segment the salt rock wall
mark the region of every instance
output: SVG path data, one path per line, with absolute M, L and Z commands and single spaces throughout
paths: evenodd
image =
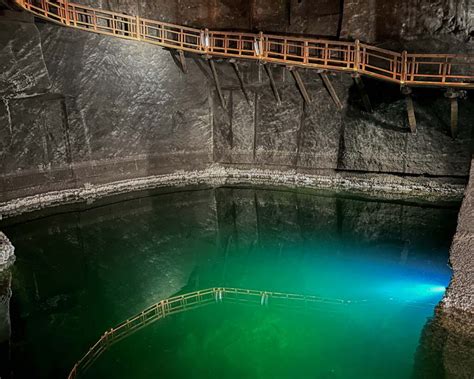
M 206 168 L 213 164 L 232 165 L 241 168 L 268 168 L 303 172 L 332 174 L 338 171 L 349 171 L 456 177 L 466 177 L 469 171 L 474 112 L 472 97 L 460 100 L 459 137 L 454 141 L 449 135 L 449 103 L 440 91 L 414 91 L 414 97 L 419 131 L 415 135 L 408 132 L 404 100 L 396 86 L 368 80 L 366 84 L 375 110 L 370 114 L 363 112 L 359 95 L 349 75 L 331 74 L 330 79 L 343 105 L 343 110 L 337 109 L 315 70 L 300 71 L 313 103 L 305 104 L 290 72 L 282 67 L 269 65 L 282 100 L 279 106 L 275 100 L 265 68 L 252 61 L 239 64 L 248 98 L 244 95 L 236 74 L 229 62 L 217 61 L 216 66 L 226 106 L 221 105 L 208 62 L 200 57 L 188 54 L 186 75 L 170 52 L 157 46 L 99 35 L 40 22 L 35 23 L 21 12 L 0 18 L 0 174 L 0 202 L 29 195 L 154 175 Z
M 253 64 L 248 64 L 242 68 L 249 101 L 244 96 L 231 66 L 224 62 L 216 66 L 221 79 L 226 105 L 224 110 L 217 96 L 213 96 L 213 117 L 214 161 L 224 164 L 234 164 L 243 167 L 253 166 L 294 169 L 303 172 L 323 172 L 329 170 L 337 170 L 445 176 L 467 176 L 469 171 L 472 135 L 470 120 L 474 115 L 474 107 L 471 99 L 460 101 L 460 125 L 458 138 L 454 141 L 449 134 L 450 113 L 449 102 L 440 91 L 415 91 L 414 96 L 417 121 L 417 134 L 410 133 L 407 120 L 405 100 L 396 87 L 370 80 L 365 81 L 375 112 L 369 113 L 362 110 L 360 96 L 349 75 L 339 74 L 330 75 L 330 79 L 345 108 L 338 110 L 318 74 L 312 70 L 302 71 L 302 76 L 313 103 L 305 104 L 290 72 L 282 67 L 270 67 L 283 103 L 278 105 L 263 67 Z
M 462 41 L 469 41 L 473 37 L 474 29 L 473 17 L 474 11 L 474 3 L 469 0 L 405 0 L 401 1 L 369 0 L 345 0 L 341 37 L 351 39 L 360 39 L 368 42 L 406 39 L 406 40 L 423 38 L 438 38 L 442 39 L 448 37 Z
M 155 0 L 75 0 L 80 3 L 109 10 L 124 12 L 128 14 L 201 28 L 258 30 L 278 32 L 300 33 L 338 37 L 349 39 L 360 39 L 367 42 L 385 42 L 390 39 L 399 40 L 409 40 L 429 37 L 467 42 L 472 38 L 474 31 L 474 3 L 469 0 L 404 0 L 395 2 L 383 0 L 343 0 L 339 1 L 321 0 L 179 0 L 175 1 Z
M 210 160 L 211 136 L 208 84 L 201 77 L 199 68 L 191 59 L 188 64 L 190 75 L 183 75 L 168 52 L 158 47 L 115 39 L 45 24 L 26 23 L 8 20 L 0 23 L 1 98 L 0 109 L 0 146 L 2 186 L 2 199 L 51 190 L 77 187 L 86 182 L 103 182 L 172 171 L 181 168 L 192 169 Z
M 167 1 L 163 0 L 79 0 L 75 1 L 82 4 L 142 17 L 190 26 L 198 28 L 257 30 L 312 34 L 317 35 L 336 36 L 338 33 L 342 7 L 340 1 L 321 0 L 185 0 Z

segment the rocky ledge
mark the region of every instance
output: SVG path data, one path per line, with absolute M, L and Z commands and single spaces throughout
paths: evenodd
M 344 173 L 333 175 L 317 175 L 302 173 L 295 170 L 282 171 L 228 167 L 221 165 L 215 164 L 203 170 L 191 171 L 177 171 L 171 174 L 150 176 L 135 179 L 118 181 L 105 184 L 96 185 L 87 183 L 79 188 L 56 191 L 16 199 L 0 203 L 0 219 L 50 207 L 86 201 L 90 202 L 103 197 L 138 191 L 171 186 L 180 187 L 190 185 L 207 185 L 215 187 L 225 185 L 271 185 L 298 188 L 320 189 L 353 192 L 391 199 L 403 199 L 412 198 L 433 201 L 460 200 L 465 187 L 464 183 L 455 184 L 428 178 L 418 177 L 403 177 L 394 175 L 368 174 L 361 175 Z
M 452 243 L 450 254 L 450 264 L 453 270 L 453 276 L 445 297 L 443 301 L 443 306 L 448 309 L 455 309 L 466 312 L 470 315 L 471 329 L 474 318 L 474 158 L 471 164 L 471 170 L 469 183 L 466 189 L 464 198 L 458 218 L 457 230 Z
M 15 258 L 14 251 L 14 247 L 4 233 L 0 232 L 0 273 L 4 270 L 5 270 L 13 264 Z

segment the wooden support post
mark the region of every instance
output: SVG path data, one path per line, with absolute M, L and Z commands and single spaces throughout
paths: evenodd
M 451 135 L 454 140 L 457 137 L 458 129 L 458 101 L 457 97 L 450 98 L 451 102 Z
M 355 82 L 364 105 L 365 110 L 370 113 L 373 111 L 371 104 L 370 99 L 365 88 L 363 81 L 359 74 L 354 74 L 353 76 L 354 82 Z
M 291 72 L 297 84 L 299 90 L 306 104 L 310 104 L 311 103 L 311 99 L 308 92 L 307 91 L 303 81 L 298 71 L 295 67 L 291 66 L 287 68 L 291 71 Z
M 451 136 L 454 140 L 457 136 L 458 130 L 458 98 L 459 94 L 455 91 L 451 89 L 449 89 L 445 94 L 445 96 L 450 100 L 451 116 L 450 129 Z
M 322 72 L 324 73 L 320 73 L 320 76 L 324 84 L 335 104 L 338 109 L 341 110 L 343 109 L 342 103 L 340 102 L 339 98 L 326 73 Z
M 279 105 L 281 104 L 281 100 L 280 95 L 276 86 L 271 69 L 268 64 L 264 64 L 265 69 L 270 81 L 271 87 L 278 104 Z
M 250 100 L 245 86 L 242 74 L 235 59 L 231 59 L 230 62 L 231 63 L 238 78 L 240 85 L 241 88 L 245 98 L 248 104 L 250 104 Z
M 225 99 L 222 92 L 219 80 L 214 61 L 212 59 L 208 59 L 209 62 L 213 76 L 216 87 L 220 100 L 222 106 L 225 110 L 226 106 Z
M 186 74 L 187 72 L 186 57 L 185 59 L 184 51 L 180 50 L 178 50 L 180 64 L 181 64 L 182 71 Z
M 410 87 L 405 86 L 401 86 L 401 91 L 405 96 L 407 112 L 409 128 L 412 133 L 416 133 L 417 127 L 417 125 L 415 113 L 413 100 L 411 95 L 412 91 Z

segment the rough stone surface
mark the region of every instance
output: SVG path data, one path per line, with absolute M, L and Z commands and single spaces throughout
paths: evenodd
M 295 0 L 288 1 L 278 0 L 178 0 L 174 1 L 158 0 L 76 0 L 76 2 L 104 9 L 123 12 L 127 14 L 200 28 L 258 30 L 333 36 L 337 36 L 341 11 L 340 1 L 320 0 L 303 1 Z
M 104 9 L 123 12 L 133 15 L 201 28 L 257 30 L 339 37 L 350 39 L 359 39 L 369 42 L 385 42 L 390 39 L 401 40 L 410 40 L 422 38 L 429 35 L 432 40 L 449 41 L 460 47 L 459 43 L 471 40 L 474 30 L 474 4 L 467 0 L 407 0 L 395 3 L 384 0 L 347 0 L 341 1 L 319 0 L 229 0 L 222 1 L 208 0 L 179 0 L 175 1 L 157 0 L 76 0 L 76 2 Z
M 423 178 L 401 178 L 389 175 L 373 175 L 341 174 L 328 176 L 318 175 L 310 175 L 293 171 L 277 171 L 254 169 L 241 169 L 219 165 L 214 165 L 207 169 L 200 171 L 179 171 L 172 174 L 160 175 L 95 185 L 89 183 L 79 188 L 45 193 L 0 203 L 0 218 L 9 217 L 36 210 L 59 205 L 78 202 L 86 200 L 90 202 L 106 196 L 161 187 L 174 186 L 199 185 L 204 184 L 214 186 L 229 184 L 253 184 L 285 186 L 358 192 L 368 194 L 375 194 L 379 197 L 406 199 L 423 197 L 426 201 L 455 200 L 461 196 L 465 185 Z
M 413 374 L 413 378 L 426 379 L 442 378 L 451 379 L 470 379 L 474 370 L 474 325 L 472 322 L 472 315 L 458 310 L 448 309 L 438 306 L 436 309 L 434 317 L 426 324 L 421 334 L 420 341 L 415 357 L 415 361 Z
M 10 358 L 10 343 L 11 331 L 10 308 L 10 299 L 12 295 L 11 286 L 11 272 L 7 270 L 7 271 L 0 271 L 0 355 L 0 362 L 3 362 L 0 366 L 0 375 L 3 377 L 7 377 L 10 375 L 8 362 Z M 1 270 L 1 264 L 0 269 Z
M 456 0 L 410 0 L 393 3 L 382 0 L 344 0 L 344 18 L 341 37 L 353 39 L 358 38 L 369 42 L 378 41 L 384 42 L 389 39 L 413 39 L 428 35 L 432 38 L 447 38 L 452 40 L 465 41 L 471 39 L 474 28 L 472 15 L 474 11 L 474 5 L 472 1 Z
M 1 272 L 11 266 L 12 265 L 15 258 L 14 251 L 15 250 L 13 246 L 9 240 L 4 233 L 0 232 L 0 272 Z
M 46 192 L 79 188 L 87 184 L 100 184 L 172 173 L 178 170 L 205 170 L 211 163 L 328 175 L 343 171 L 460 177 L 467 176 L 470 159 L 469 146 L 472 140 L 472 100 L 460 100 L 459 138 L 452 140 L 449 136 L 448 101 L 441 95 L 427 97 L 425 92 L 414 93 L 419 127 L 416 136 L 408 133 L 403 97 L 390 85 L 366 81 L 375 111 L 370 115 L 361 111 L 360 98 L 349 75 L 339 74 L 329 76 L 344 107 L 342 111 L 336 109 L 317 72 L 299 70 L 313 103 L 305 104 L 290 72 L 282 67 L 270 66 L 283 104 L 277 105 L 265 68 L 250 61 L 239 64 L 249 101 L 244 96 L 235 72 L 228 62 L 217 62 L 216 66 L 226 103 L 226 108 L 221 105 L 208 64 L 203 58 L 192 56 L 187 57 L 188 74 L 184 74 L 170 53 L 156 46 L 78 31 L 44 23 L 34 24 L 0 17 L 2 29 L 0 63 L 6 70 L 0 105 L 0 121 L 5 127 L 0 128 L 0 202 Z M 14 34 L 18 28 L 23 34 Z
M 450 263 L 453 269 L 453 276 L 442 304 L 445 308 L 464 311 L 470 315 L 471 319 L 471 325 L 474 318 L 474 204 L 473 200 L 474 196 L 474 159 L 471 166 L 471 171 L 469 184 L 466 190 L 464 199 L 458 219 L 458 225 L 450 253 Z

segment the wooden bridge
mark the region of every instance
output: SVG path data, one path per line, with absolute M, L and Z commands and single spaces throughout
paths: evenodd
M 370 101 L 364 92 L 360 74 L 400 85 L 407 98 L 408 119 L 413 132 L 417 129 L 413 105 L 410 95 L 411 87 L 426 86 L 447 89 L 446 95 L 451 101 L 452 118 L 451 129 L 453 137 L 456 133 L 457 124 L 458 90 L 474 88 L 474 56 L 453 54 L 422 54 L 391 51 L 356 41 L 350 42 L 261 33 L 248 33 L 191 28 L 119 13 L 97 9 L 63 0 L 12 0 L 19 6 L 37 16 L 69 27 L 122 38 L 141 41 L 161 46 L 178 52 L 182 68 L 186 71 L 185 52 L 204 55 L 209 61 L 221 102 L 225 108 L 225 100 L 222 93 L 212 57 L 229 58 L 239 76 L 244 94 L 245 90 L 236 61 L 240 59 L 283 65 L 291 70 L 305 102 L 312 102 L 296 68 L 300 67 L 318 70 L 331 96 L 338 107 L 342 106 L 325 72 L 334 71 L 351 73 L 362 92 L 365 108 L 371 110 Z M 276 100 L 280 103 L 280 97 L 271 72 L 265 65 Z

